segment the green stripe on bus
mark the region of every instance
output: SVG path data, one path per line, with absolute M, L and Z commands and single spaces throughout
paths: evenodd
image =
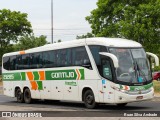
M 19 73 L 3 73 L 2 76 L 3 81 L 20 81 L 21 79 L 21 74 Z
M 25 81 L 26 79 L 26 77 L 25 72 L 21 72 L 22 80 Z
M 132 91 L 141 90 L 146 90 L 152 87 L 153 85 L 153 83 L 151 83 L 146 85 L 140 86 L 130 86 L 130 90 Z
M 153 87 L 153 83 L 151 83 L 146 85 L 140 86 L 127 86 L 129 87 L 129 91 L 133 91 L 146 90 L 152 87 Z M 120 89 L 125 89 L 122 87 L 126 85 L 120 85 Z
M 37 72 L 33 72 L 34 78 L 34 80 L 39 80 L 39 73 Z
M 85 78 L 84 73 L 84 69 L 79 69 L 79 70 L 81 74 L 81 80 L 84 80 Z
M 43 90 L 43 86 L 42 81 L 37 81 L 38 86 L 38 90 Z
M 57 70 L 49 71 L 45 71 L 46 76 L 46 80 L 76 80 L 78 75 L 77 74 L 75 70 L 73 69 L 71 70 Z M 84 80 L 84 69 L 79 69 L 81 76 L 81 78 L 79 79 Z
M 69 70 L 57 70 L 45 71 L 45 76 L 46 80 L 74 80 L 78 79 L 83 80 L 85 79 L 84 70 L 85 69 L 71 69 Z M 25 81 L 26 79 L 26 73 L 24 72 L 20 72 L 18 73 L 3 73 L 3 81 L 21 81 L 21 80 Z M 38 71 L 33 71 L 35 72 L 32 72 L 34 76 L 34 80 L 38 81 L 40 79 L 40 75 L 39 75 Z

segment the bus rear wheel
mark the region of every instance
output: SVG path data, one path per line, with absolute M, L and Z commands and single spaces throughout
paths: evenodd
M 96 107 L 97 105 L 95 101 L 95 98 L 93 93 L 92 90 L 87 90 L 84 94 L 84 98 L 83 98 L 85 106 L 89 109 L 92 109 Z
M 17 89 L 16 92 L 16 96 L 18 104 L 19 103 L 23 103 L 24 101 L 23 93 L 22 93 L 20 89 Z
M 25 103 L 30 104 L 32 102 L 31 93 L 29 89 L 27 87 L 24 91 L 24 99 Z

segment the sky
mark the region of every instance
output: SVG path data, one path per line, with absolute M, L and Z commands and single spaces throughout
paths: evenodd
M 97 7 L 96 4 L 97 0 L 53 0 L 53 23 L 54 33 L 53 40 L 56 41 L 60 39 L 63 41 L 73 40 L 77 38 L 75 37 L 78 35 L 86 34 L 87 32 L 91 32 L 91 29 L 89 24 L 85 19 L 86 16 L 90 15 L 90 12 Z M 37 37 L 41 35 L 43 35 L 47 36 L 47 41 L 50 42 L 51 40 L 51 0 L 0 0 L 0 9 L 8 9 L 22 12 L 23 13 L 27 13 L 28 15 L 28 20 L 31 22 L 34 33 Z

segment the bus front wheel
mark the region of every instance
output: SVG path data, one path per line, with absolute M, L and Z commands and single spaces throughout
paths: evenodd
M 25 103 L 30 104 L 32 102 L 31 93 L 29 89 L 27 87 L 24 91 L 24 99 Z
M 18 104 L 19 103 L 23 103 L 24 101 L 23 93 L 22 93 L 20 89 L 17 89 L 16 92 L 16 96 Z
M 92 91 L 93 90 L 87 90 L 84 94 L 84 100 L 83 98 L 85 106 L 89 109 L 91 109 L 95 108 L 97 104 L 96 104 L 94 95 Z

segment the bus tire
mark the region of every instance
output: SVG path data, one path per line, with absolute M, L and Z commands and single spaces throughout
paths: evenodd
M 16 91 L 16 98 L 18 103 L 23 103 L 24 101 L 24 97 L 22 92 L 21 91 L 19 87 Z
M 87 90 L 84 94 L 84 98 L 83 98 L 85 106 L 89 109 L 92 109 L 96 107 L 97 105 L 95 101 L 95 98 L 93 93 L 92 90 Z
M 32 102 L 31 93 L 29 89 L 27 87 L 24 91 L 24 99 L 25 103 L 30 104 Z
M 116 105 L 119 107 L 124 107 L 128 104 L 126 103 L 120 103 Z

